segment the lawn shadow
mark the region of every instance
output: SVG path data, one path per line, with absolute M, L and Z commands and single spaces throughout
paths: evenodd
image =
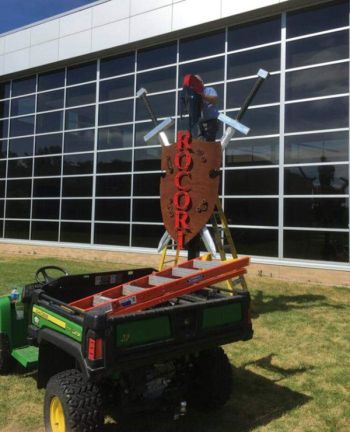
M 308 396 L 280 385 L 273 381 L 244 368 L 237 368 L 233 370 L 234 380 L 234 388 L 232 396 L 228 403 L 220 411 L 200 413 L 191 411 L 184 417 L 177 421 L 172 421 L 170 415 L 166 417 L 157 412 L 144 414 L 140 413 L 122 421 L 120 425 L 112 424 L 105 425 L 104 432 L 173 432 L 181 430 L 181 432 L 248 432 L 265 425 L 294 409 L 307 403 L 312 399 Z
M 297 368 L 292 368 L 286 369 L 276 365 L 272 364 L 273 358 L 276 354 L 272 353 L 267 356 L 260 358 L 260 359 L 248 362 L 242 365 L 242 368 L 246 369 L 248 365 L 249 366 L 256 366 L 261 368 L 269 372 L 280 375 L 280 377 L 273 380 L 274 382 L 278 382 L 286 378 L 306 372 L 314 369 L 314 366 L 303 367 Z
M 327 301 L 327 297 L 323 295 L 310 294 L 290 295 L 282 295 L 274 296 L 265 294 L 262 290 L 253 293 L 252 298 L 253 318 L 257 317 L 261 314 L 275 312 L 275 311 L 286 312 L 291 310 L 302 309 L 313 307 L 327 307 L 335 309 L 345 309 L 346 305 L 331 304 Z

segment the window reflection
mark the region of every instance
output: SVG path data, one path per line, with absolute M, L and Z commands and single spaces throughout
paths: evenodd
M 57 241 L 58 239 L 58 223 L 56 222 L 51 222 L 34 221 L 32 222 L 31 235 L 31 239 L 34 240 L 53 241 Z
M 95 203 L 95 220 L 104 221 L 130 221 L 130 199 L 97 199 Z
M 100 101 L 106 101 L 116 99 L 129 97 L 133 96 L 134 92 L 134 76 L 128 76 L 124 77 L 102 81 L 100 83 L 100 90 L 99 97 Z
M 340 97 L 333 99 L 327 99 L 314 101 L 310 101 L 298 103 L 287 104 L 285 108 L 285 128 L 286 132 L 293 132 L 315 130 L 342 128 L 348 127 L 349 101 L 349 97 Z
M 92 81 L 96 79 L 96 75 L 97 65 L 96 61 L 88 63 L 81 64 L 67 68 L 67 85 L 71 85 L 89 81 Z
M 7 155 L 7 141 L 0 141 L 0 159 L 3 158 L 5 158 Z
M 62 151 L 62 134 L 50 134 L 48 135 L 40 135 L 36 136 L 35 141 L 35 154 L 38 155 L 61 153 Z
M 66 97 L 66 106 L 68 107 L 87 104 L 94 103 L 96 99 L 96 84 L 94 83 L 85 85 L 67 88 Z
M 158 174 L 134 174 L 134 196 L 159 196 L 160 178 L 160 173 Z
M 146 88 L 149 93 L 168 90 L 176 88 L 176 67 L 172 67 L 168 68 L 164 68 L 159 70 L 141 73 L 138 73 L 137 78 L 137 89 L 140 89 L 142 87 Z
M 92 196 L 92 177 L 63 177 L 63 189 L 62 193 L 63 197 L 83 197 L 88 196 L 88 197 Z
M 148 171 L 146 170 L 153 171 L 160 170 L 161 152 L 161 147 L 145 147 L 147 148 L 137 149 L 134 152 L 134 171 Z
M 130 196 L 131 192 L 131 175 L 106 175 L 102 176 L 96 176 L 96 196 Z
M 57 156 L 53 157 L 39 157 L 35 158 L 34 175 L 37 176 L 56 176 L 61 174 L 61 156 Z
M 149 48 L 138 51 L 137 56 L 137 66 L 138 70 L 153 68 L 158 66 L 162 66 L 167 64 L 176 63 L 177 46 L 176 42 L 172 42 L 172 43 Z
M 29 114 L 33 113 L 35 110 L 35 96 L 33 95 L 34 96 L 29 96 L 21 98 L 12 99 L 11 104 L 11 116 L 13 116 Z
M 6 161 L 4 160 L 5 161 L 0 161 L 0 177 L 1 179 L 5 179 L 6 173 Z
M 8 117 L 9 115 L 9 100 L 5 100 L 0 102 L 0 118 Z
M 251 135 L 264 135 L 277 134 L 279 131 L 279 106 L 274 106 L 270 107 L 254 108 L 248 110 L 245 115 L 243 123 L 248 126 L 251 130 Z M 237 112 L 238 111 L 228 112 L 228 115 L 234 118 Z
M 28 219 L 30 216 L 30 200 L 8 200 L 6 206 L 6 218 L 14 218 L 21 219 L 19 218 Z
M 133 106 L 134 100 L 124 100 L 126 101 L 121 101 L 109 103 L 100 104 L 99 109 L 99 125 L 106 125 L 111 124 L 133 122 Z
M 85 128 L 94 126 L 95 122 L 95 106 L 88 106 L 79 108 L 66 110 L 66 114 L 65 123 L 66 129 L 74 129 Z
M 226 103 L 227 109 L 241 107 L 256 82 L 256 78 L 252 78 L 254 79 L 243 80 L 227 83 L 227 101 Z M 253 101 L 253 105 L 265 104 L 279 102 L 280 98 L 280 74 L 270 76 L 261 88 L 257 94 Z
M 319 260 L 341 262 L 349 262 L 349 246 L 348 248 L 349 237 L 348 233 L 320 231 L 294 231 L 284 230 L 284 257 L 291 258 L 313 260 Z
M 225 195 L 273 195 L 278 194 L 278 169 L 274 168 L 267 169 L 252 169 L 226 170 L 225 175 Z
M 59 197 L 60 193 L 60 188 L 61 180 L 58 178 L 48 178 L 42 179 L 38 178 L 40 179 L 34 179 L 33 196 L 36 197 Z
M 48 111 L 50 110 L 63 108 L 64 92 L 64 90 L 56 90 L 58 91 L 54 91 L 38 94 L 37 109 L 37 111 Z
M 348 165 L 334 165 L 325 163 L 324 165 L 312 166 L 302 166 L 285 168 L 285 194 L 324 194 L 326 195 L 347 194 L 349 190 L 348 187 L 349 182 L 348 175 Z M 327 162 L 327 158 L 323 156 L 320 162 Z
M 64 138 L 64 149 L 65 153 L 85 151 L 94 150 L 94 133 L 95 133 L 94 129 L 88 129 L 90 130 L 85 130 L 69 132 L 66 132 Z
M 6 82 L 4 83 L 0 83 L 0 99 L 10 98 L 10 90 L 11 84 L 10 82 Z
M 203 35 L 180 40 L 180 46 L 179 50 L 180 54 L 180 61 L 191 60 L 195 58 L 208 56 L 224 52 L 225 48 L 224 46 L 225 40 L 225 31 L 219 31 Z
M 32 158 L 28 158 L 24 159 L 20 159 L 10 160 L 8 162 L 8 176 L 9 178 L 14 177 L 31 177 L 32 175 Z
M 288 42 L 286 49 L 286 67 L 291 68 L 339 60 L 349 58 L 349 34 L 348 30 L 347 30 L 321 35 L 299 40 Z
M 344 27 L 349 25 L 349 6 L 348 1 L 343 1 L 321 7 L 314 7 L 295 12 L 287 13 L 287 37 L 294 37 L 305 34 L 319 32 L 338 27 Z
M 277 41 L 281 39 L 281 18 L 280 16 L 266 20 L 255 22 L 229 28 L 228 33 L 228 50 L 230 51 L 263 44 Z
M 171 92 L 159 95 L 149 96 L 149 101 L 155 114 L 157 118 L 163 117 L 174 116 L 175 112 L 175 92 Z M 141 99 L 137 99 L 136 106 L 136 120 L 148 120 L 150 117 L 148 112 L 143 103 Z
M 131 165 L 132 151 L 113 151 L 111 152 L 102 152 L 98 153 L 97 160 L 97 173 L 120 172 L 127 172 L 131 171 Z
M 80 223 L 68 222 L 61 222 L 61 233 L 60 242 L 86 243 L 90 243 L 91 233 L 91 223 L 84 223 L 78 222 Z
M 116 224 L 107 224 L 95 223 L 95 232 L 94 243 L 97 244 L 127 246 L 129 245 L 130 226 L 125 224 L 120 225 Z
M 227 75 L 229 79 L 255 75 L 261 67 L 262 68 L 270 72 L 277 71 L 280 69 L 280 44 L 276 45 L 232 54 L 228 55 Z
M 226 149 L 226 167 L 244 165 L 268 165 L 277 164 L 279 159 L 279 138 L 266 138 L 264 139 L 235 140 L 230 143 Z
M 0 141 L 0 159 L 5 158 L 7 155 L 7 141 Z
M 349 132 L 333 132 L 331 133 L 322 133 L 302 135 L 290 136 L 285 137 L 285 163 L 319 162 L 324 157 L 328 162 L 337 161 L 347 161 L 349 156 L 348 154 L 349 144 Z
M 58 219 L 59 217 L 59 204 L 60 204 L 59 200 L 33 200 L 33 213 L 32 215 L 33 219 Z
M 132 225 L 132 246 L 138 247 L 142 247 L 155 248 L 158 246 L 159 240 L 164 233 L 164 227 L 155 225 L 147 225 L 141 224 L 143 225 Z
M 116 126 L 112 127 L 100 128 L 98 132 L 98 150 L 105 149 L 132 147 L 133 141 L 133 125 L 125 125 L 123 126 Z
M 5 238 L 16 239 L 28 239 L 29 237 L 29 221 L 7 221 L 9 220 L 5 221 Z
M 62 209 L 61 218 L 64 220 L 91 220 L 92 200 L 79 200 L 78 202 L 75 200 L 62 200 Z
M 34 133 L 34 116 L 27 116 L 29 117 L 12 118 L 10 124 L 10 136 L 14 137 L 15 136 L 30 135 Z M 7 135 L 7 131 L 6 133 L 5 137 Z
M 7 197 L 11 198 L 18 197 L 30 197 L 31 195 L 32 180 L 8 180 L 7 183 Z
M 160 207 L 160 203 L 159 199 L 133 199 L 133 221 L 144 222 L 162 222 L 162 219 Z
M 8 122 L 7 120 L 3 120 L 1 121 L 0 122 L 0 138 L 7 138 L 8 134 Z
M 38 79 L 38 91 L 40 91 L 47 90 L 64 86 L 65 71 L 66 70 L 62 69 L 61 70 L 57 70 L 49 72 L 43 74 L 39 74 Z
M 36 84 L 36 78 L 37 77 L 33 76 L 31 77 L 27 77 L 20 79 L 12 81 L 12 97 L 26 94 L 33 93 L 35 92 Z
M 229 224 L 240 225 L 253 225 L 276 226 L 278 225 L 278 199 L 225 199 L 225 213 Z
M 349 63 L 342 63 L 338 64 L 290 72 L 286 74 L 286 100 L 301 99 L 336 94 L 347 93 L 349 85 Z
M 88 154 L 68 155 L 64 155 L 63 168 L 63 174 L 66 175 L 91 174 L 93 170 L 93 153 L 86 153 Z
M 233 237 L 238 251 L 242 254 L 261 256 L 278 257 L 278 231 L 271 229 L 262 229 L 240 228 L 232 228 L 231 231 Z
M 25 137 L 27 138 L 10 139 L 9 142 L 9 152 L 8 157 L 14 157 L 29 156 L 33 155 L 33 137 Z
M 130 73 L 134 71 L 135 57 L 134 52 L 124 54 L 119 56 L 106 58 L 101 60 L 100 65 L 100 77 L 103 78 Z
M 42 114 L 37 115 L 36 130 L 37 133 L 42 133 L 58 131 L 62 130 L 63 126 L 63 111 L 56 111 L 54 112 L 53 112 Z
M 289 198 L 284 200 L 284 204 L 285 226 L 295 227 L 335 228 L 345 229 L 348 227 L 349 215 L 349 200 L 345 198 L 321 198 Z

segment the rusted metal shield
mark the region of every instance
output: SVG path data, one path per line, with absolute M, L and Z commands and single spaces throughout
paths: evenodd
M 161 167 L 163 172 L 160 184 L 161 209 L 164 225 L 172 237 L 180 243 L 180 248 L 195 236 L 208 221 L 214 209 L 218 194 L 220 180 L 221 154 L 221 147 L 219 142 L 208 142 L 189 139 L 186 147 L 179 146 L 180 134 L 177 142 L 162 149 Z M 182 237 L 181 242 L 180 233 Z

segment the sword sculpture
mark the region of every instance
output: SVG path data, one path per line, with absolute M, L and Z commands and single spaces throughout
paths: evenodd
M 219 179 L 221 164 L 221 154 L 225 149 L 234 135 L 237 131 L 246 136 L 251 130 L 240 122 L 261 86 L 270 74 L 261 68 L 257 74 L 258 78 L 248 96 L 234 119 L 221 113 L 217 119 L 225 124 L 226 129 L 220 141 L 207 142 L 193 139 L 189 131 L 179 131 L 176 143 L 170 144 L 165 132 L 174 123 L 174 119 L 169 117 L 162 121 L 158 122 L 147 96 L 147 91 L 142 88 L 136 94 L 142 99 L 155 127 L 143 137 L 146 143 L 157 135 L 162 147 L 161 207 L 164 225 L 168 228 L 160 240 L 158 247 L 158 252 L 162 251 L 169 244 L 172 239 L 177 240 L 177 249 L 183 249 L 186 243 L 199 233 L 206 248 L 212 255 L 216 254 L 215 243 L 206 225 L 214 209 L 218 195 Z
M 155 137 L 158 136 L 159 142 L 163 147 L 167 147 L 171 145 L 166 135 L 165 130 L 172 126 L 174 123 L 174 119 L 170 117 L 167 118 L 161 122 L 158 121 L 150 103 L 147 96 L 147 90 L 143 88 L 140 88 L 137 93 L 136 96 L 142 99 L 147 110 L 151 118 L 154 125 L 154 128 L 144 136 L 144 141 L 148 142 Z M 215 256 L 216 250 L 215 243 L 207 227 L 205 225 L 201 230 L 200 234 L 204 244 L 207 250 Z M 169 243 L 172 239 L 171 235 L 166 230 L 164 234 L 161 238 L 158 248 L 158 253 L 165 248 Z

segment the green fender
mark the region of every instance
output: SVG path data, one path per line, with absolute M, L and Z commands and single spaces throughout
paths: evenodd
M 11 340 L 11 330 L 12 324 L 11 326 L 12 321 L 11 316 L 11 303 L 10 299 L 8 295 L 4 296 L 0 296 L 0 332 L 8 335 Z

